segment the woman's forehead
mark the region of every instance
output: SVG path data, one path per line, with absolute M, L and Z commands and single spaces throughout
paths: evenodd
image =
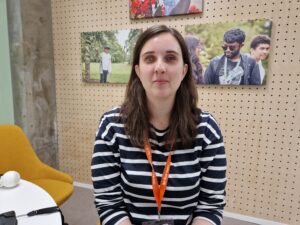
M 145 43 L 141 50 L 141 54 L 142 54 L 149 51 L 172 51 L 176 52 L 181 53 L 181 49 L 177 39 L 171 34 L 169 33 L 161 33 L 151 38 L 146 42 Z

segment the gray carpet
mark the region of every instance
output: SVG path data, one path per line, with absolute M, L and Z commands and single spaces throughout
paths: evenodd
M 93 191 L 90 189 L 78 187 L 75 187 L 73 195 L 60 207 L 64 215 L 66 222 L 70 225 L 96 225 L 98 221 L 98 216 L 94 204 Z M 256 224 L 229 218 L 224 218 L 222 225 L 256 225 Z
M 95 208 L 94 201 L 93 191 L 90 189 L 78 187 L 74 186 L 74 192 L 70 198 L 60 207 L 62 211 L 65 218 L 65 222 L 69 224 L 70 225 L 97 225 L 98 220 L 98 216 Z

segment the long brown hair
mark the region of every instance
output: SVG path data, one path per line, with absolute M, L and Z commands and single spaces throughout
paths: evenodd
M 130 78 L 126 89 L 125 100 L 121 108 L 121 118 L 125 125 L 126 134 L 130 136 L 130 139 L 133 145 L 140 147 L 144 145 L 144 140 L 150 137 L 150 132 L 149 111 L 147 107 L 147 100 L 145 91 L 140 80 L 135 71 L 135 65 L 139 65 L 140 54 L 143 47 L 148 40 L 162 33 L 169 33 L 176 38 L 180 46 L 182 52 L 183 62 L 188 65 L 188 70 L 176 93 L 174 105 L 172 109 L 169 125 L 166 136 L 166 143 L 171 143 L 171 141 L 180 139 L 181 145 L 187 147 L 191 145 L 196 134 L 196 127 L 200 117 L 199 115 L 201 111 L 197 107 L 198 96 L 195 84 L 192 75 L 192 68 L 190 60 L 189 53 L 184 40 L 180 33 L 176 30 L 163 25 L 156 25 L 149 28 L 140 35 L 136 43 L 133 54 L 133 59 Z

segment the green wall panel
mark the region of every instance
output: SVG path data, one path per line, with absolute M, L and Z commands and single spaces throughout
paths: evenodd
M 9 45 L 8 34 L 7 17 L 6 4 L 6 0 L 0 0 L 0 50 L 1 48 L 0 55 L 0 124 L 9 123 L 14 123 L 13 99 L 12 91 L 11 70 L 10 66 Z

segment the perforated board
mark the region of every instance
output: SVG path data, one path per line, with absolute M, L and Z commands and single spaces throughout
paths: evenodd
M 200 24 L 247 20 L 266 18 L 273 20 L 272 39 L 272 47 L 269 60 L 269 68 L 267 85 L 259 87 L 241 86 L 198 86 L 199 100 L 199 106 L 203 109 L 212 113 L 217 119 L 221 126 L 224 137 L 228 160 L 227 211 L 266 219 L 294 225 L 300 224 L 300 172 L 299 168 L 300 130 L 300 99 L 299 95 L 300 69 L 300 37 L 299 0 L 288 1 L 272 0 L 205 0 L 203 15 L 181 16 L 155 19 L 129 20 L 128 1 L 120 0 L 52 0 L 53 32 L 55 60 L 57 105 L 60 168 L 73 176 L 76 181 L 90 183 L 90 163 L 95 133 L 100 117 L 104 112 L 121 103 L 123 99 L 126 85 L 122 84 L 105 84 L 85 83 L 81 82 L 80 41 L 80 32 L 141 28 L 146 28 L 159 22 L 176 28 L 182 31 L 185 24 Z

